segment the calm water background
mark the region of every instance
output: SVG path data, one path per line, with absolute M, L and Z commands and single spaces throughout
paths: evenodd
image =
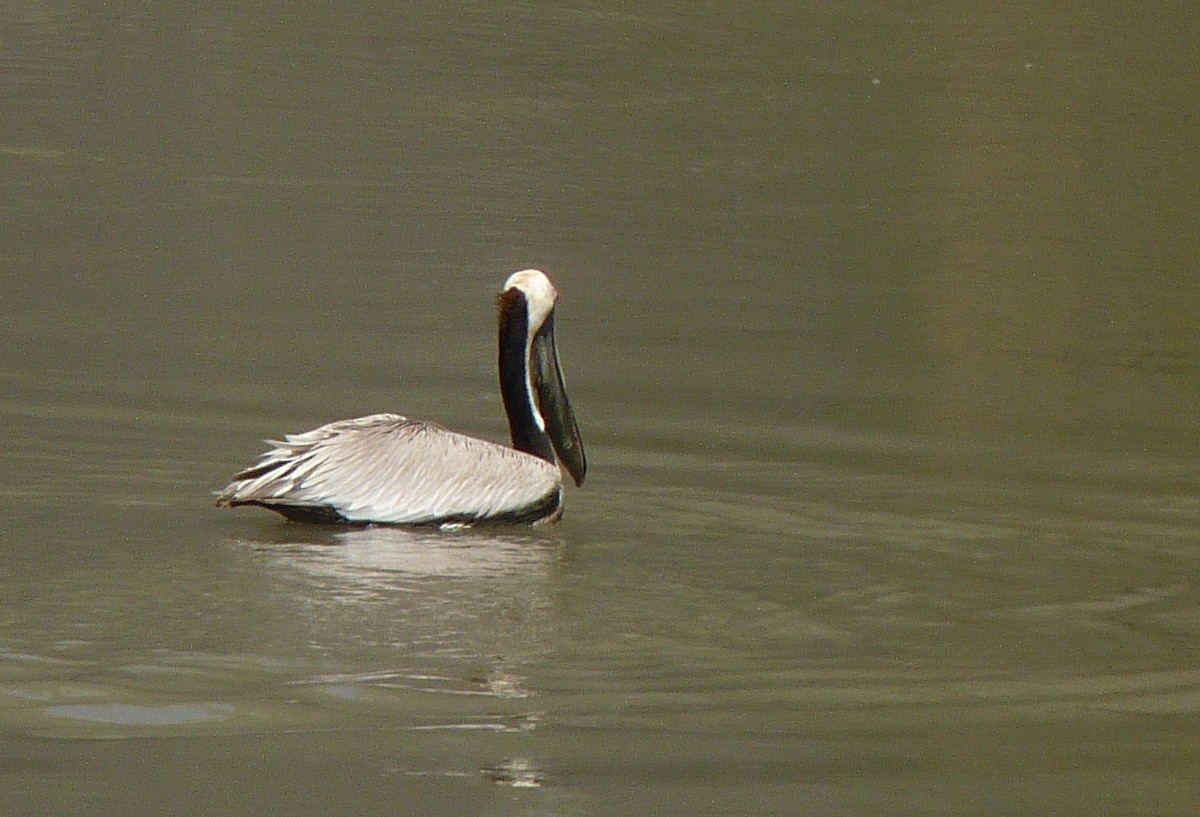
M 0 812 L 7 814 L 918 814 L 1195 815 L 1200 809 L 1200 500 L 1200 293 L 1196 14 L 1153 5 L 1106 12 L 1060 5 L 712 3 L 389 4 L 374 8 L 63 4 L 5 3 L 0 38 L 0 334 Z M 262 450 L 259 439 L 373 411 L 394 410 L 500 440 L 506 432 L 494 371 L 494 292 L 511 270 L 543 266 L 560 286 L 559 343 L 592 469 L 555 530 L 440 535 L 290 526 L 265 513 L 213 510 L 208 494 Z

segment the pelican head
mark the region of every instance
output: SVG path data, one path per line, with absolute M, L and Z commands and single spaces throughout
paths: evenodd
M 565 388 L 554 337 L 554 310 L 558 294 L 548 277 L 540 270 L 530 269 L 514 273 L 507 280 L 499 297 L 499 374 L 502 395 L 508 417 L 513 447 L 553 463 L 563 464 L 577 485 L 582 484 L 586 471 L 586 458 L 574 415 Z

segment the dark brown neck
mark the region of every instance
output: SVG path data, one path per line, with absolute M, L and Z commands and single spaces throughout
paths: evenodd
M 500 302 L 499 335 L 499 377 L 502 396 L 508 419 L 513 447 L 553 463 L 557 462 L 550 439 L 538 424 L 527 387 L 529 362 L 527 357 L 528 311 L 524 296 L 515 289 L 502 294 Z

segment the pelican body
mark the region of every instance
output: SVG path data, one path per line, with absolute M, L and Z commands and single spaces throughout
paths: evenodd
M 585 453 L 560 369 L 554 335 L 554 311 L 558 294 L 546 274 L 530 269 L 509 276 L 499 297 L 499 381 L 513 448 L 455 433 L 435 424 L 386 413 L 335 422 L 269 444 L 274 446 L 253 466 L 235 475 L 231 483 L 217 494 L 217 506 L 260 505 L 294 521 L 328 523 L 466 526 L 484 522 L 534 524 L 556 521 L 562 514 L 561 463 L 579 486 L 586 473 Z

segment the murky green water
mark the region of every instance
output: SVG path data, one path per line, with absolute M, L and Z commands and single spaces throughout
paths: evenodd
M 1140 6 L 1137 14 L 938 7 L 668 4 L 646 9 L 531 4 L 263 11 L 232 7 L 80 11 L 76 6 L 11 6 L 0 35 L 5 113 L 0 119 L 0 322 L 0 598 L 0 812 L 7 814 L 1195 814 L 1200 805 L 1200 599 L 1198 198 L 1191 169 L 1200 141 L 1188 102 L 1197 80 L 1187 22 Z M 396 411 L 501 440 L 506 430 L 494 375 L 494 293 L 509 271 L 543 266 L 561 289 L 558 342 L 589 455 L 589 477 L 554 530 L 443 534 L 315 528 L 210 507 L 210 492 L 262 450 L 259 439 L 376 411 Z

